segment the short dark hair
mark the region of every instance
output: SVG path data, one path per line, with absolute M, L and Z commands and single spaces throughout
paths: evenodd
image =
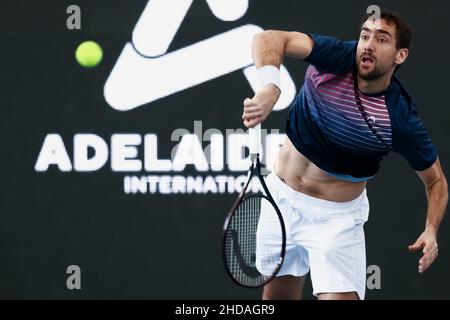
M 412 28 L 405 19 L 395 12 L 389 11 L 385 9 L 381 9 L 380 18 L 385 20 L 389 24 L 394 24 L 396 28 L 395 27 L 396 33 L 396 49 L 398 50 L 404 48 L 410 49 L 412 38 Z M 362 21 L 361 26 L 373 15 L 373 13 L 365 14 Z
M 395 24 L 396 44 L 396 49 L 398 50 L 404 48 L 410 49 L 412 38 L 412 28 L 405 19 L 398 14 L 392 11 L 382 8 L 380 14 L 380 19 L 384 19 L 388 24 Z M 361 27 L 373 14 L 374 12 L 364 15 L 362 20 Z M 395 71 L 397 71 L 402 65 L 397 65 Z

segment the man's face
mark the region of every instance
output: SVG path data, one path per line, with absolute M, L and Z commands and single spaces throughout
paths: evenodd
M 395 25 L 388 24 L 384 19 L 380 19 L 377 23 L 369 19 L 362 26 L 356 54 L 356 65 L 359 76 L 365 80 L 374 80 L 388 73 L 393 68 L 396 66 L 396 58 L 398 50 L 396 48 L 396 44 Z

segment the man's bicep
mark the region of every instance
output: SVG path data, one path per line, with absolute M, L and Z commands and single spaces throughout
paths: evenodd
M 304 59 L 308 57 L 313 49 L 314 43 L 313 39 L 308 35 L 304 33 L 292 31 L 293 32 L 284 32 L 284 37 L 286 38 L 285 55 L 291 57 L 300 59 Z
M 252 45 L 252 56 L 255 64 L 258 68 L 265 65 L 274 65 L 279 68 L 282 63 L 284 56 L 289 56 L 304 60 L 310 54 L 313 44 L 313 40 L 307 35 L 300 32 L 296 32 L 276 30 L 268 30 L 255 34 Z

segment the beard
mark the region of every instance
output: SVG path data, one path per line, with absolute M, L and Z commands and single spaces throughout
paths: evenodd
M 371 81 L 380 78 L 385 75 L 389 72 L 390 68 L 386 67 L 379 67 L 375 64 L 374 68 L 370 72 L 364 71 L 366 70 L 361 70 L 360 65 L 361 61 L 357 63 L 357 67 L 358 75 L 363 79 L 367 81 Z

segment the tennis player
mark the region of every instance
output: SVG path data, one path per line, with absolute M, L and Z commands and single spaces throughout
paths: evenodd
M 303 86 L 290 108 L 286 128 L 287 138 L 281 148 L 272 172 L 267 178 L 268 187 L 283 215 L 287 232 L 286 259 L 276 278 L 264 287 L 263 299 L 301 299 L 305 275 L 310 271 L 314 295 L 321 299 L 364 299 L 366 283 L 366 267 L 365 244 L 363 225 L 368 220 L 369 204 L 366 192 L 367 182 L 376 175 L 383 157 L 391 151 L 401 153 L 424 183 L 428 202 L 426 221 L 424 230 L 413 244 L 409 246 L 409 250 L 423 252 L 418 264 L 418 272 L 422 273 L 429 268 L 438 255 L 437 232 L 448 202 L 448 187 L 435 148 L 417 112 L 415 102 L 394 74 L 407 58 L 413 31 L 405 20 L 395 13 L 381 10 L 381 19 L 375 20 L 364 17 L 358 41 L 341 41 L 335 38 L 321 35 L 269 30 L 255 35 L 252 47 L 253 58 L 264 86 L 252 99 L 245 99 L 243 117 L 244 125 L 251 128 L 268 117 L 280 95 L 279 68 L 285 55 L 304 60 L 308 65 Z M 270 226 L 259 226 L 258 231 L 258 245 L 270 251 L 271 242 Z

